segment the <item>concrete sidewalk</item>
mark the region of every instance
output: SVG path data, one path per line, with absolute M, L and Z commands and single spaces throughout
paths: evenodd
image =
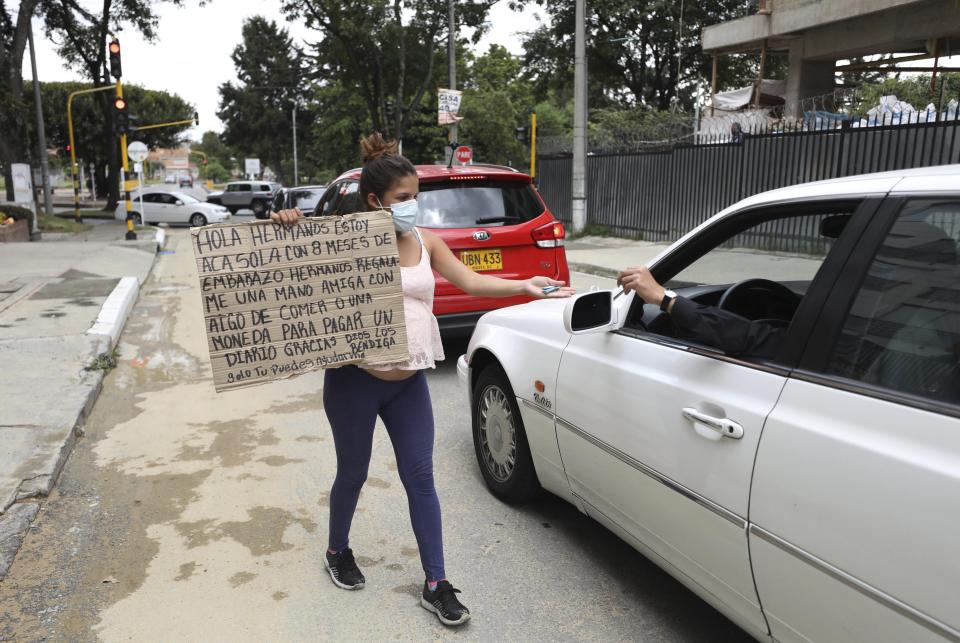
M 611 279 L 615 278 L 626 267 L 643 265 L 656 256 L 671 244 L 666 243 L 639 241 L 613 237 L 597 237 L 589 236 L 567 241 L 566 248 L 567 259 L 571 271 L 583 273 Z
M 151 271 L 158 247 L 157 234 L 164 232 L 149 228 L 138 231 L 138 241 L 125 241 L 124 223 L 102 222 L 83 234 L 44 234 L 41 242 L 0 244 L 0 375 L 0 577 L 1 581 L 40 505 L 31 499 L 49 494 L 96 399 L 120 333 L 143 282 Z

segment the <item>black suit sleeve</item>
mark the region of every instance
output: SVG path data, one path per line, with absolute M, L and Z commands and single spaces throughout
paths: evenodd
M 683 297 L 677 297 L 672 309 L 671 318 L 682 331 L 691 339 L 707 345 L 718 348 L 728 355 L 771 359 L 777 356 L 785 338 L 786 329 L 774 327 L 766 323 L 756 322 L 712 306 L 705 306 Z

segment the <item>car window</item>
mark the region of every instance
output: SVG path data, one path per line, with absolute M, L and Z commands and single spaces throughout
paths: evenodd
M 777 333 L 763 352 L 769 356 L 756 360 L 767 361 L 786 337 L 786 331 L 836 239 L 840 236 L 858 203 L 850 202 L 845 204 L 795 204 L 768 210 L 748 211 L 725 218 L 702 230 L 658 264 L 653 270 L 666 287 L 701 305 L 718 308 L 758 324 L 749 331 L 756 337 Z M 681 328 L 669 314 L 661 313 L 658 306 L 647 304 L 635 297 L 624 328 L 709 347 L 706 340 Z M 746 349 L 740 356 L 751 354 Z
M 229 192 L 233 192 L 238 190 L 238 186 L 235 184 L 230 184 L 226 186 L 225 191 Z
M 802 291 L 813 279 L 824 260 L 833 239 L 820 234 L 822 222 L 831 217 L 841 217 L 845 214 L 818 214 L 796 214 L 765 219 L 715 245 L 667 282 L 667 286 L 675 288 L 696 285 L 732 284 L 747 279 L 762 278 L 795 284 Z
M 158 197 L 160 196 L 156 193 L 143 194 L 142 199 L 144 203 L 156 203 L 160 202 Z
M 358 181 L 344 181 L 340 187 L 337 201 L 334 207 L 334 214 L 341 215 L 351 214 L 361 210 L 358 192 Z
M 248 192 L 252 191 L 250 184 L 237 184 L 233 186 L 235 191 L 244 192 Z
M 328 187 L 321 198 L 318 206 L 315 212 L 315 216 L 324 216 L 332 214 L 337 201 L 339 197 L 339 191 L 342 182 L 335 182 Z
M 416 225 L 434 228 L 450 228 L 515 225 L 535 218 L 544 212 L 545 207 L 529 184 L 517 181 L 502 181 L 483 179 L 472 179 L 457 182 L 421 183 L 418 199 L 420 213 Z
M 195 198 L 190 195 L 183 193 L 179 193 L 174 195 L 185 203 L 189 203 L 191 204 L 201 202 Z
M 303 210 L 314 210 L 323 193 L 321 190 L 294 190 L 291 199 L 293 206 L 301 208 Z
M 960 262 L 957 255 L 960 238 L 960 200 L 947 201 L 916 201 L 905 206 L 883 242 L 851 307 L 827 368 L 829 373 L 902 393 L 954 404 L 960 403 Z
M 170 205 L 174 205 L 177 199 L 174 195 L 170 194 L 162 193 L 164 194 L 157 194 L 157 201 L 160 203 Z
M 267 192 L 271 191 L 271 189 L 270 185 L 265 184 L 261 184 L 258 186 L 258 190 Z

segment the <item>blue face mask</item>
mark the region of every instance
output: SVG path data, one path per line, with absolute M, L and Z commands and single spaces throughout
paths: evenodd
M 414 228 L 419 212 L 418 200 L 414 199 L 394 204 L 390 206 L 395 227 L 398 232 L 403 233 L 410 231 Z

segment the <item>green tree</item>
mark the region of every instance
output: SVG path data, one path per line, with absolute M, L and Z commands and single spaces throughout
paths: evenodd
M 461 114 L 464 118 L 460 127 L 459 136 L 461 142 L 468 143 L 474 148 L 475 158 L 483 161 L 525 167 L 528 163 L 529 145 L 516 137 L 516 129 L 528 125 L 530 113 L 534 105 L 532 89 L 522 76 L 522 63 L 514 57 L 502 46 L 492 45 L 487 53 L 473 60 L 467 71 Z
M 591 107 L 644 105 L 662 110 L 670 108 L 676 98 L 680 107 L 690 109 L 699 86 L 709 86 L 712 61 L 700 48 L 700 36 L 703 27 L 739 17 L 755 9 L 754 0 L 709 0 L 681 3 L 664 0 L 640 0 L 628 3 L 617 0 L 594 0 L 587 3 L 586 42 Z M 525 65 L 542 99 L 552 89 L 563 101 L 572 97 L 574 50 L 574 3 L 533 0 L 543 7 L 550 17 L 550 23 L 529 33 L 524 40 Z M 741 86 L 756 77 L 756 61 L 751 57 L 722 56 L 718 60 L 719 88 Z M 525 3 L 514 1 L 512 5 L 518 9 Z M 681 5 L 683 9 L 681 35 Z
M 435 87 L 437 64 L 444 49 L 448 27 L 448 0 L 285 0 L 283 8 L 293 18 L 303 18 L 309 28 L 317 31 L 320 39 L 312 48 L 312 77 L 325 87 L 334 87 L 334 94 L 342 95 L 341 90 L 360 99 L 365 114 L 362 119 L 351 119 L 351 129 L 358 123 L 369 122 L 370 128 L 404 141 L 404 152 L 414 158 L 434 155 L 434 150 L 422 149 L 408 140 L 407 131 L 422 115 L 422 106 Z M 458 28 L 475 28 L 474 38 L 479 39 L 485 29 L 484 19 L 495 0 L 461 0 L 456 3 Z M 356 158 L 355 144 L 349 156 Z
M 102 136 L 105 120 L 103 113 L 91 96 L 79 96 L 73 102 L 74 141 L 77 158 L 83 160 L 85 164 L 92 162 L 98 169 L 98 183 L 106 171 L 107 159 L 104 155 Z M 124 94 L 128 101 L 130 114 L 136 119 L 134 124 L 150 124 L 191 118 L 194 108 L 179 96 L 167 92 L 147 89 L 137 85 L 125 85 Z M 41 82 L 41 96 L 48 147 L 65 149 L 69 142 L 66 108 L 68 94 L 91 86 L 78 82 Z M 150 148 L 174 148 L 183 142 L 188 125 L 154 129 L 129 133 L 127 142 L 142 141 Z M 25 99 L 26 109 L 31 113 L 35 109 L 32 92 Z M 69 168 L 69 153 L 64 164 Z
M 57 51 L 66 66 L 83 74 L 96 87 L 112 84 L 108 70 L 107 46 L 112 28 L 115 32 L 122 25 L 130 26 L 140 36 L 151 42 L 156 39 L 158 19 L 155 10 L 156 0 L 103 0 L 99 10 L 89 9 L 75 0 L 38 0 L 37 4 L 44 21 L 47 38 L 57 44 Z M 112 100 L 107 91 L 94 94 L 91 99 L 101 112 L 101 134 L 97 158 L 106 160 L 97 170 L 99 184 L 109 186 L 106 210 L 112 210 L 119 198 L 119 168 L 118 139 L 113 132 Z M 159 0 L 166 1 L 178 6 L 183 4 L 182 0 Z
M 221 97 L 218 115 L 225 125 L 221 141 L 242 155 L 261 159 L 264 163 L 286 180 L 292 179 L 292 162 L 286 163 L 292 156 L 292 110 L 295 105 L 305 106 L 304 96 L 307 84 L 304 74 L 303 62 L 305 58 L 302 51 L 294 45 L 287 31 L 279 27 L 276 23 L 261 16 L 255 16 L 245 20 L 242 31 L 242 43 L 235 48 L 232 57 L 237 73 L 237 82 L 223 83 L 219 89 Z M 298 108 L 298 129 L 309 130 L 313 117 L 312 110 Z
M 10 202 L 14 199 L 11 164 L 20 160 L 27 160 L 31 155 L 26 134 L 26 124 L 28 116 L 23 103 L 23 82 L 22 73 L 24 52 L 27 44 L 30 22 L 37 4 L 37 0 L 21 0 L 15 20 L 11 15 L 4 0 L 0 0 L 0 162 L 5 180 L 6 198 Z

